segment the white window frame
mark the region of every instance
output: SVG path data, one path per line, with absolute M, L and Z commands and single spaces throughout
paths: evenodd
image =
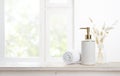
M 48 31 L 46 23 L 46 20 L 47 16 L 46 18 L 47 6 L 47 0 L 40 0 L 40 10 L 43 12 L 40 12 L 40 18 L 41 16 L 40 22 L 40 26 L 41 24 L 40 29 L 40 39 L 41 37 L 39 44 L 40 42 L 39 46 L 40 44 L 40 56 L 37 58 L 5 58 L 4 55 L 4 50 L 5 46 L 4 41 L 5 41 L 4 34 L 4 0 L 0 0 L 0 26 L 1 24 L 0 29 L 0 42 L 1 40 L 0 45 L 0 60 L 4 62 L 39 62 L 43 64 L 49 62 L 55 62 L 53 61 L 58 62 L 62 62 L 62 61 L 59 57 L 59 59 L 54 58 L 50 58 L 50 56 L 48 56 L 48 41 L 49 43 L 48 34 L 49 34 Z M 72 26 L 70 26 L 70 28 L 68 32 L 72 35 L 69 36 L 70 45 L 68 46 L 72 48 L 70 49 L 74 49 L 74 0 L 71 0 L 71 6 L 67 7 L 66 6 L 64 7 L 56 7 L 59 8 L 66 8 L 64 9 L 69 8 L 71 8 L 72 14 L 71 16 Z M 52 8 L 51 6 L 50 8 Z
M 3 59 L 4 55 L 4 50 L 3 52 L 4 48 L 4 0 L 0 0 L 0 60 Z
M 32 62 L 35 62 L 36 63 L 37 62 L 37 63 L 39 62 L 42 63 L 43 62 L 43 57 L 42 56 L 43 54 L 40 55 L 41 57 L 36 57 L 34 58 L 33 56 L 32 58 L 6 58 L 5 55 L 4 51 L 5 51 L 5 42 L 4 41 L 5 41 L 5 32 L 4 32 L 5 27 L 4 27 L 5 25 L 4 21 L 5 19 L 4 19 L 4 0 L 0 0 L 0 40 L 1 42 L 0 42 L 0 60 L 1 62 L 9 62 L 10 63 L 10 62 L 31 62 L 32 63 Z M 41 1 L 40 3 L 42 4 L 39 5 L 41 6 L 40 10 L 42 10 L 43 7 L 42 6 L 43 6 L 43 3 L 42 3 L 44 0 L 40 0 Z M 43 10 L 40 14 L 41 15 L 41 17 L 43 16 L 41 14 L 43 14 L 44 12 Z M 39 42 L 40 44 L 39 44 L 41 47 L 40 48 L 43 46 L 41 44 L 43 43 Z M 40 31 L 41 34 L 40 34 L 41 36 L 40 37 L 42 37 L 42 30 Z M 39 22 L 42 23 L 43 21 Z M 43 19 L 41 18 L 41 20 Z M 40 52 L 41 53 L 41 51 Z M 39 61 L 39 60 L 41 60 Z M 41 26 L 40 26 L 41 27 Z M 41 40 L 40 40 L 41 41 Z M 41 49 L 40 49 L 41 50 Z
M 72 12 L 71 17 L 71 21 L 72 25 L 68 27 L 70 28 L 68 29 L 67 27 L 67 33 L 68 37 L 67 35 L 68 39 L 66 40 L 70 43 L 67 43 L 67 48 L 70 48 L 65 50 L 68 51 L 75 51 L 73 50 L 74 48 L 74 41 L 75 43 L 74 38 L 74 0 L 69 0 L 69 2 L 72 4 L 67 6 L 66 5 L 60 6 L 56 6 L 52 5 L 50 6 L 47 1 L 47 0 L 46 0 L 45 4 L 46 3 L 45 7 L 46 13 L 48 9 L 62 9 L 66 10 L 67 9 L 71 9 Z M 57 58 L 53 57 L 52 57 L 48 54 L 49 48 L 49 42 L 48 44 L 49 40 L 48 37 L 49 39 L 48 35 L 49 37 L 49 33 L 48 28 L 44 29 L 46 30 L 46 37 L 47 35 L 46 40 L 46 47 L 47 49 L 45 51 L 46 55 L 45 53 L 46 57 L 45 55 L 46 61 L 46 63 L 54 63 L 63 62 L 62 57 Z M 45 24 L 46 27 L 50 27 L 49 26 Z M 46 17 L 44 18 L 47 18 L 47 14 Z M 46 21 L 46 19 L 44 20 Z M 70 2 L 70 1 L 71 1 L 72 2 Z M 45 22 L 45 23 L 46 23 L 47 22 Z M 68 34 L 69 34 L 69 35 L 68 36 Z

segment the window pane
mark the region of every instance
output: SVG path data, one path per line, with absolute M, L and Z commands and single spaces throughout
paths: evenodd
M 71 14 L 71 9 L 62 9 L 58 8 L 60 9 L 49 9 L 47 13 L 47 24 L 49 27 L 50 44 L 49 47 L 50 45 L 50 50 L 49 48 L 50 52 L 49 50 L 50 56 L 58 57 L 62 56 L 65 51 L 67 50 L 68 32 L 66 31 L 68 31 L 67 27 L 68 29 L 70 25 L 71 27 L 71 21 L 72 23 L 71 18 L 72 15 Z
M 5 0 L 5 53 L 6 57 L 37 57 L 39 54 L 39 48 L 38 44 L 39 42 L 39 24 L 40 24 L 39 22 L 40 18 L 39 20 L 40 9 L 39 11 L 40 7 L 40 3 L 39 0 Z

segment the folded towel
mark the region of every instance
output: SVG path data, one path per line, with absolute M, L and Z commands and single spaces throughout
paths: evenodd
M 68 51 L 64 53 L 63 58 L 63 59 L 66 64 L 70 64 L 79 63 L 80 61 L 80 54 L 77 52 L 75 52 L 73 53 Z

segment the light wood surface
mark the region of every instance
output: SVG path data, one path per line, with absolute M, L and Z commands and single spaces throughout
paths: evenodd
M 38 64 L 22 64 L 24 63 L 20 64 L 21 63 L 17 64 L 19 63 L 14 64 L 16 63 L 12 64 L 1 64 L 0 66 L 0 70 L 12 70 L 10 71 L 15 70 L 30 70 L 37 71 L 35 70 L 42 71 L 120 71 L 120 62 L 115 62 L 113 63 L 99 64 L 93 65 L 89 66 L 91 65 L 86 65 L 74 64 L 70 65 L 62 64 L 46 64 L 42 65 Z

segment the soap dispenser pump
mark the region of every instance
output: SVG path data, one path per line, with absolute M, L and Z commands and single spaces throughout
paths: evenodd
M 86 29 L 87 33 L 85 36 L 85 41 L 84 39 L 81 43 L 81 64 L 88 65 L 94 65 L 95 63 L 95 41 L 91 39 L 90 28 L 91 27 L 87 27 L 85 28 L 79 28 L 82 29 Z

